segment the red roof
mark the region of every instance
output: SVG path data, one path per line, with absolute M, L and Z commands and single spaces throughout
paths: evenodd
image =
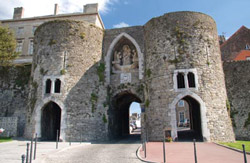
M 246 60 L 247 57 L 250 57 L 250 50 L 241 50 L 236 56 L 234 59 L 236 61 L 242 60 Z

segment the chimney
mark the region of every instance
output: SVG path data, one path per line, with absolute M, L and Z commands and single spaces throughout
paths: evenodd
M 14 19 L 21 19 L 23 16 L 24 12 L 24 8 L 22 7 L 16 7 L 18 8 L 14 8 L 13 20 Z
M 84 5 L 84 8 L 83 13 L 97 13 L 98 11 L 98 3 L 93 3 L 95 4 L 88 4 Z
M 54 15 L 57 15 L 59 10 L 59 8 L 58 4 L 55 4 L 54 11 Z

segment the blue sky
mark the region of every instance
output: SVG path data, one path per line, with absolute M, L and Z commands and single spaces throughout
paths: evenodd
M 99 10 L 104 23 L 106 28 L 108 29 L 116 27 L 132 26 L 139 25 L 143 25 L 152 18 L 163 15 L 165 13 L 179 11 L 195 11 L 202 12 L 209 15 L 213 17 L 217 23 L 218 35 L 223 33 L 228 37 L 232 35 L 235 32 L 243 25 L 250 28 L 250 10 L 249 8 L 250 4 L 250 0 L 31 0 L 0 0 L 0 19 L 11 19 L 12 17 L 14 7 L 25 7 L 24 17 L 28 17 L 45 15 L 49 15 L 53 13 L 54 4 L 57 3 L 59 4 L 60 13 L 82 12 L 83 5 L 90 3 L 99 3 Z
M 141 111 L 140 104 L 136 102 L 133 102 L 130 106 L 129 110 L 130 108 L 130 115 L 132 115 L 132 113 L 139 113 L 140 115 Z
M 209 15 L 213 17 L 216 21 L 218 30 L 218 34 L 224 33 L 227 37 L 232 35 L 235 32 L 243 25 L 249 28 L 250 26 L 250 0 L 127 0 L 123 1 L 118 1 L 109 6 L 110 8 L 108 13 L 101 13 L 102 18 L 106 28 L 113 28 L 113 26 L 122 22 L 129 25 L 129 26 L 142 25 L 144 24 L 152 18 L 163 15 L 165 13 L 179 11 L 195 11 L 204 13 Z

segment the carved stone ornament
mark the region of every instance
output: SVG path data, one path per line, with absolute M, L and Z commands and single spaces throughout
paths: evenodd
M 122 50 L 118 50 L 114 51 L 114 55 L 112 63 L 112 68 L 113 72 L 129 72 L 134 69 L 138 69 L 138 55 L 136 49 L 134 48 L 131 49 L 129 45 L 123 45 L 121 49 Z
M 131 73 L 121 73 L 120 76 L 120 81 L 121 85 L 123 83 L 131 83 Z

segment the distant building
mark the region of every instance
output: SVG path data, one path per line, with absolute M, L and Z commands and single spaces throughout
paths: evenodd
M 33 42 L 35 30 L 37 29 L 37 27 L 45 22 L 56 20 L 64 20 L 66 19 L 80 21 L 86 21 L 94 24 L 104 30 L 104 26 L 100 16 L 98 12 L 98 4 L 88 4 L 84 6 L 83 11 L 82 13 L 59 14 L 58 15 L 59 9 L 59 8 L 57 4 L 55 4 L 54 13 L 53 15 L 40 16 L 36 17 L 27 18 L 23 18 L 24 11 L 24 7 L 19 7 L 14 9 L 13 19 L 3 20 L 0 21 L 3 25 L 7 26 L 14 31 L 15 35 L 16 35 L 17 43 L 16 51 L 20 53 L 20 57 L 14 62 L 18 64 L 21 63 L 31 63 L 32 61 L 33 49 L 34 42 Z
M 242 26 L 239 30 L 234 33 L 231 37 L 222 44 L 221 43 L 220 50 L 221 48 L 222 61 L 239 60 L 249 60 L 250 54 L 249 56 L 250 46 L 250 29 L 244 26 Z

